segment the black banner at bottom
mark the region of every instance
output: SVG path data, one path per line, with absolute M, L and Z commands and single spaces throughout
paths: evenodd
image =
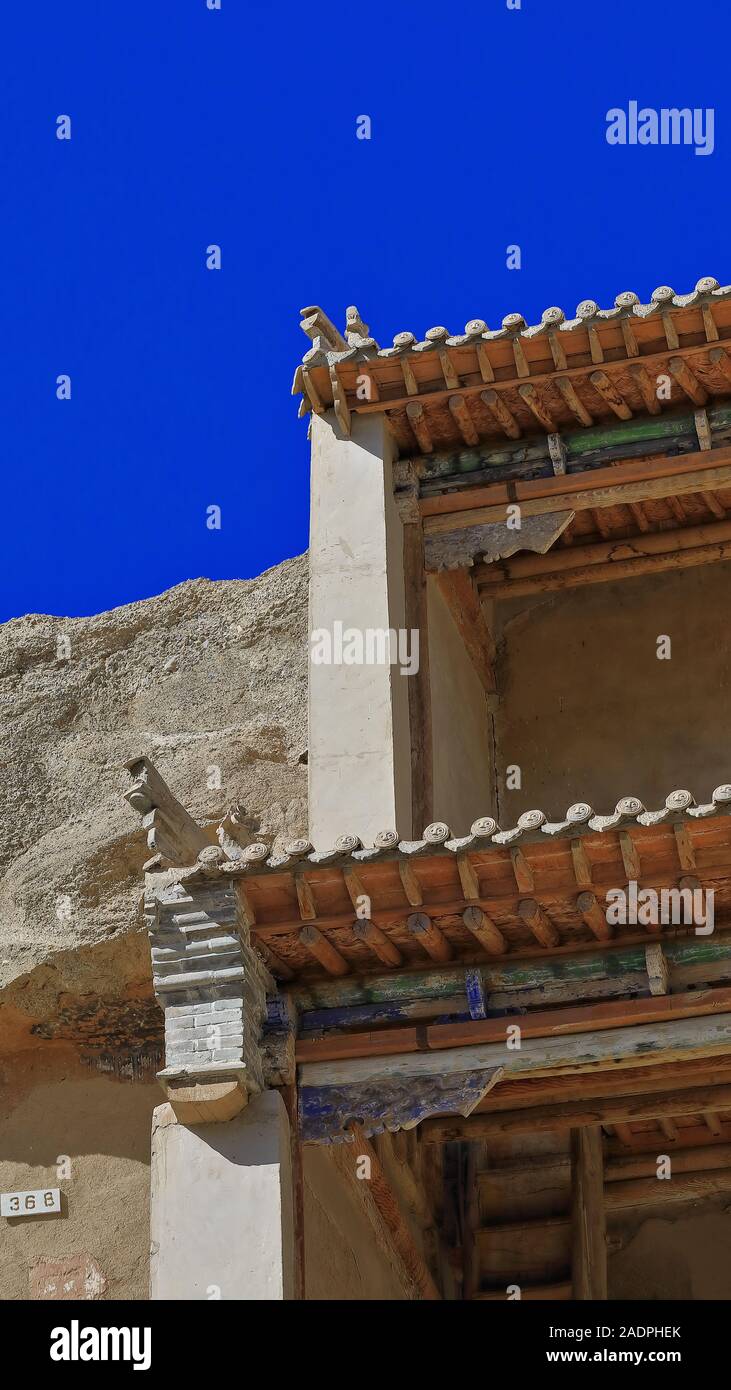
M 720 1354 L 728 1316 L 725 1302 L 544 1303 L 523 1301 L 452 1303 L 272 1303 L 244 1304 L 237 1313 L 224 1302 L 214 1300 L 185 1305 L 160 1302 L 0 1302 L 0 1341 L 6 1366 L 19 1357 L 24 1375 L 41 1370 L 52 1379 L 72 1375 L 81 1383 L 97 1368 L 107 1375 L 216 1375 L 232 1359 L 239 1363 L 241 1374 L 281 1374 L 289 1362 L 296 1374 L 309 1378 L 313 1373 L 342 1374 L 355 1363 L 363 1374 L 399 1360 L 411 1376 L 416 1369 L 435 1370 L 434 1358 L 438 1347 L 479 1357 L 486 1373 L 497 1365 L 514 1373 L 611 1367 L 681 1369 L 699 1369 Z M 270 1358 L 268 1372 L 261 1365 L 262 1357 Z

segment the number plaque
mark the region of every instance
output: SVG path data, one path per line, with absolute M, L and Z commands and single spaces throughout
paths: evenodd
M 0 1217 L 14 1217 L 55 1213 L 61 1213 L 60 1188 L 47 1188 L 33 1191 L 0 1194 Z

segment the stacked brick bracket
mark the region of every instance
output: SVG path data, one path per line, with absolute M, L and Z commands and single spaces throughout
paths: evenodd
M 165 1064 L 160 1080 L 198 1082 L 228 1079 L 237 1079 L 249 1095 L 264 1089 L 261 1038 L 267 1015 L 267 994 L 276 987 L 251 943 L 234 883 L 211 882 L 188 887 L 180 883 L 162 887 L 146 898 L 145 913 L 151 944 L 154 990 L 165 1016 Z

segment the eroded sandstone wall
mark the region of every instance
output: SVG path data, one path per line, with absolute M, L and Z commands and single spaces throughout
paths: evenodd
M 122 801 L 125 760 L 143 752 L 150 755 L 175 793 L 201 823 L 217 823 L 232 804 L 243 804 L 252 834 L 278 844 L 306 833 L 307 558 L 302 555 L 248 582 L 190 581 L 154 598 L 90 618 L 25 617 L 0 626 L 0 1082 L 0 1191 L 61 1186 L 62 1215 L 1 1222 L 0 1298 L 87 1296 L 147 1298 L 149 1258 L 149 1164 L 151 1111 L 163 1099 L 154 1075 L 159 1058 L 161 1015 L 152 995 L 149 947 L 140 916 L 142 866 L 149 853 L 137 818 Z M 57 1179 L 57 1159 L 70 1158 L 70 1177 Z
M 161 595 L 90 618 L 70 619 L 31 615 L 0 625 L 0 745 L 4 770 L 0 783 L 0 1005 L 0 1028 L 21 1027 L 23 1017 L 45 1025 L 48 1036 L 67 1036 L 78 1024 L 78 1000 L 91 1011 L 95 994 L 107 999 L 121 1035 L 134 1026 L 135 1003 L 122 1007 L 140 989 L 149 996 L 149 954 L 139 915 L 141 869 L 148 852 L 136 818 L 122 800 L 125 760 L 147 752 L 181 801 L 201 823 L 217 822 L 233 803 L 243 803 L 253 833 L 279 842 L 306 833 L 307 557 L 301 555 L 249 581 L 189 581 Z M 147 1021 L 140 1008 L 141 1042 Z

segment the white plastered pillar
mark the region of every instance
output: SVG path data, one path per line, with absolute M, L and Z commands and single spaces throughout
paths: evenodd
M 310 633 L 335 630 L 402 629 L 406 627 L 404 605 L 403 529 L 393 496 L 391 439 L 381 414 L 353 415 L 351 437 L 346 437 L 332 411 L 312 417 L 311 523 L 310 528 Z M 316 664 L 309 664 L 309 835 L 315 849 L 328 850 L 342 833 L 357 835 L 369 846 L 379 831 L 396 829 L 404 839 L 412 835 L 408 676 L 402 675 L 398 664 Z
M 295 1298 L 295 1250 L 289 1121 L 280 1093 L 269 1089 L 252 1098 L 241 1113 L 229 1121 L 191 1126 L 177 1122 L 171 1105 L 158 1106 L 153 1116 L 151 1179 L 151 1298 L 155 1300 L 285 1300 Z

